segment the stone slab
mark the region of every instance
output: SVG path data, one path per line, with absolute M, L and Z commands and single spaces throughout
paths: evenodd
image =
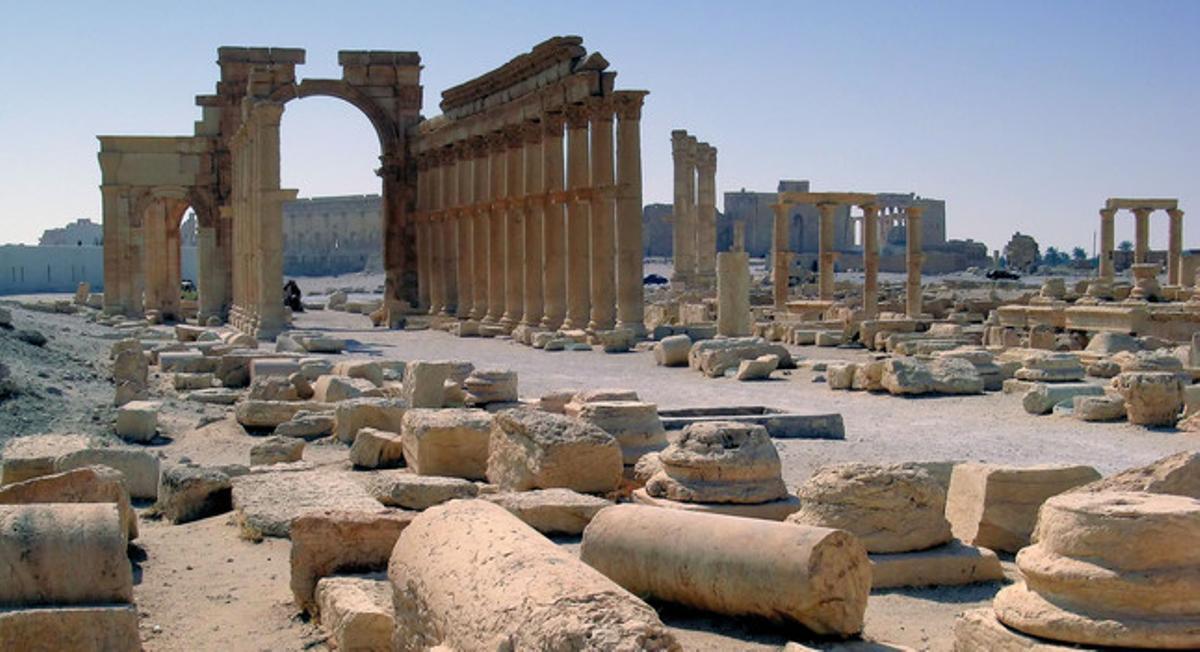
M 322 628 L 326 630 L 338 650 L 360 652 L 385 652 L 391 649 L 392 630 L 394 626 L 391 585 L 388 581 L 359 577 L 325 577 L 318 581 L 315 595 Z
M 841 414 L 798 414 L 764 406 L 719 406 L 660 410 L 659 415 L 666 430 L 681 430 L 689 424 L 710 421 L 725 421 L 764 426 L 772 438 L 787 439 L 821 439 L 840 440 L 845 439 L 845 429 Z
M 791 514 L 800 509 L 800 502 L 798 498 L 791 495 L 779 500 L 756 504 L 716 503 L 688 503 L 657 498 L 649 495 L 643 487 L 632 492 L 632 498 L 634 503 L 666 508 L 760 519 L 781 521 Z
M 869 554 L 872 570 L 872 589 L 907 587 L 964 585 L 979 582 L 1000 581 L 1004 579 L 1003 569 L 996 554 L 989 549 L 966 545 L 954 539 L 951 543 L 922 551 L 884 554 L 876 553 Z
M 289 538 L 292 519 L 304 513 L 315 510 L 378 511 L 381 504 L 348 472 L 318 469 L 313 471 L 255 473 L 234 478 L 232 492 L 233 505 L 242 526 L 248 533 L 281 538 Z
M 67 606 L 0 609 L 0 650 L 33 652 L 88 651 L 121 652 L 134 652 L 142 650 L 138 627 L 137 611 L 135 605 L 106 605 L 102 606 Z
M 977 652 L 985 650 L 992 652 L 1077 652 L 1096 649 L 1069 645 L 1062 645 L 1042 639 L 1029 636 L 1011 629 L 1000 623 L 991 607 L 967 610 L 958 616 L 954 628 L 954 652 Z

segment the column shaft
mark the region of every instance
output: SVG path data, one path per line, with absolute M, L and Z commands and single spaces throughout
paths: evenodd
M 590 292 L 591 308 L 588 326 L 590 330 L 611 330 L 615 324 L 615 245 L 614 196 L 612 190 L 614 178 L 613 104 L 609 101 L 600 100 L 591 107 L 591 187 L 592 191 L 590 209 L 590 267 L 591 285 Z
M 1101 219 L 1099 263 L 1099 277 L 1111 281 L 1114 277 L 1114 262 L 1113 258 L 1115 245 L 1115 227 L 1114 220 L 1116 209 L 1100 209 L 1100 215 Z
M 922 244 L 921 218 L 923 210 L 916 206 L 908 206 L 906 210 L 906 262 L 907 268 L 906 291 L 906 315 L 910 318 L 918 318 L 922 311 L 921 268 L 924 258 Z
M 442 200 L 441 204 L 442 212 L 442 254 L 444 270 L 444 303 L 440 313 L 449 316 L 456 313 L 458 300 L 458 284 L 457 280 L 458 264 L 458 236 L 457 223 L 454 213 L 458 199 L 458 176 L 456 166 L 457 158 L 452 148 L 448 146 L 443 148 L 441 153 L 442 163 Z
M 441 219 L 438 214 L 443 207 L 442 180 L 443 170 L 440 153 L 436 151 L 431 152 L 429 222 L 430 274 L 430 302 L 429 314 L 433 315 L 440 314 L 445 309 L 445 271 L 444 242 Z
M 540 326 L 544 313 L 543 282 L 543 207 L 545 203 L 543 183 L 542 128 L 540 123 L 531 121 L 523 125 L 524 147 L 524 185 L 525 207 L 524 236 L 525 259 L 523 286 L 523 307 L 521 324 L 527 326 Z
M 472 202 L 473 191 L 471 174 L 472 164 L 469 157 L 470 151 L 465 141 L 461 141 L 455 145 L 455 167 L 458 180 L 455 207 L 455 219 L 457 231 L 457 263 L 458 291 L 455 316 L 460 319 L 468 319 L 474 305 L 474 237 L 473 218 L 466 208 Z
M 1182 266 L 1183 211 L 1176 209 L 1168 209 L 1170 224 L 1168 252 L 1168 285 L 1177 286 L 1183 284 L 1181 264 Z
M 1135 263 L 1146 263 L 1148 260 L 1149 244 L 1149 217 L 1152 211 L 1149 209 L 1139 208 L 1133 210 L 1135 217 Z
M 573 105 L 567 108 L 567 178 L 568 192 L 566 235 L 566 288 L 567 312 L 563 327 L 569 329 L 581 329 L 587 326 L 590 315 L 590 298 L 589 223 L 590 207 L 583 194 L 590 183 L 588 131 L 588 113 L 586 108 L 580 105 Z
M 559 113 L 550 113 L 543 116 L 542 123 L 544 131 L 542 148 L 544 189 L 548 197 L 543 213 L 543 232 L 544 264 L 543 281 L 544 313 L 541 326 L 550 329 L 557 329 L 563 324 L 566 314 L 566 267 L 564 206 L 561 197 L 564 187 L 563 129 L 566 115 Z
M 488 219 L 489 227 L 488 311 L 483 320 L 490 324 L 498 324 L 504 312 L 505 238 L 505 213 L 502 206 L 506 187 L 505 165 L 506 159 L 506 149 L 503 135 L 499 132 L 494 132 L 488 135 L 489 161 L 489 186 L 491 206 Z
M 524 184 L 524 140 L 520 127 L 513 126 L 506 129 L 506 181 L 505 238 L 505 308 L 500 324 L 509 330 L 521 321 L 523 309 L 524 243 L 524 204 L 523 200 Z
M 486 316 L 488 308 L 488 280 L 490 267 L 489 248 L 490 240 L 489 215 L 484 206 L 490 199 L 490 187 L 487 141 L 482 137 L 473 137 L 470 142 L 473 189 L 471 219 L 473 223 L 473 271 L 474 283 L 473 304 L 470 314 L 471 320 L 481 320 Z
M 686 131 L 676 130 L 671 132 L 674 179 L 674 186 L 672 220 L 672 245 L 673 267 L 672 284 L 684 289 L 693 281 L 692 277 L 695 267 L 694 250 L 693 246 L 695 235 L 691 226 L 692 180 L 694 173 L 694 162 L 689 138 Z
M 702 142 L 698 147 L 697 156 L 697 202 L 696 239 L 697 281 L 702 287 L 709 288 L 714 286 L 716 278 L 716 200 L 715 177 L 717 165 L 717 148 Z
M 640 130 L 641 109 L 645 93 L 619 90 L 615 95 L 617 103 L 617 145 L 616 194 L 617 198 L 616 237 L 617 328 L 632 330 L 638 337 L 645 334 L 643 278 L 642 172 L 641 163 Z
M 819 298 L 824 301 L 831 301 L 834 296 L 835 265 L 837 254 L 834 249 L 834 215 L 838 204 L 828 203 L 817 204 L 820 215 L 819 224 Z
M 861 207 L 863 212 L 862 235 L 864 279 L 863 292 L 863 311 L 865 319 L 875 319 L 878 315 L 878 272 L 879 268 L 878 217 L 878 206 L 874 204 L 869 204 Z
M 788 298 L 791 257 L 789 246 L 789 206 L 785 204 L 776 204 L 772 206 L 774 213 L 772 243 L 772 276 L 774 307 L 780 310 L 784 309 Z

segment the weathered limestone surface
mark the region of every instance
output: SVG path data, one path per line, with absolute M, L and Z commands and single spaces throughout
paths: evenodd
M 416 475 L 406 470 L 399 471 L 385 471 L 373 474 L 365 482 L 368 492 L 385 506 L 417 510 L 423 510 L 450 500 L 474 498 L 479 492 L 477 484 L 461 478 Z
M 717 333 L 727 337 L 742 337 L 750 335 L 751 330 L 750 307 L 750 287 L 749 254 L 745 252 L 720 252 L 716 257 L 718 310 Z
M 1161 459 L 1142 467 L 1133 468 L 1079 487 L 1076 491 L 1085 492 L 1118 491 L 1136 491 L 1152 493 L 1177 495 L 1200 499 L 1200 452 L 1185 451 Z
M 1129 423 L 1150 426 L 1170 426 L 1175 424 L 1183 407 L 1183 383 L 1178 374 L 1170 372 L 1152 371 L 1139 371 L 1137 372 L 1124 372 L 1116 377 L 1112 382 L 1114 388 L 1125 400 L 1125 407 Z
M 256 443 L 250 449 L 250 465 L 254 466 L 296 462 L 301 460 L 305 446 L 304 441 L 288 437 L 278 436 L 271 436 Z
M 0 487 L 0 505 L 71 503 L 110 503 L 117 506 L 122 528 L 130 541 L 138 537 L 138 519 L 130 503 L 130 497 L 120 472 L 105 466 L 87 466 L 80 468 L 39 477 Z
M 273 434 L 282 437 L 296 438 L 306 440 L 312 440 L 333 434 L 337 423 L 334 411 L 312 412 L 302 410 L 295 413 L 291 419 L 276 426 Z
M 338 403 L 334 409 L 335 423 L 334 433 L 338 440 L 344 443 L 352 443 L 359 430 L 365 427 L 370 427 L 389 432 L 401 432 L 404 416 L 409 406 L 405 401 L 398 399 L 372 398 L 360 398 Z
M 484 406 L 492 403 L 513 402 L 518 401 L 518 380 L 516 372 L 509 370 L 475 370 L 466 379 L 463 384 L 467 393 L 467 405 Z
M 122 476 L 131 498 L 136 499 L 157 499 L 160 471 L 160 459 L 150 452 L 133 448 L 90 448 L 68 452 L 54 459 L 54 472 L 61 472 L 96 464 L 102 465 L 117 470 Z
M 337 650 L 369 652 L 388 652 L 391 648 L 391 637 L 394 626 L 391 585 L 386 581 L 357 577 L 327 577 L 318 581 L 315 594 L 315 598 L 322 627 L 328 632 Z
M 0 611 L 0 649 L 27 652 L 101 651 L 106 652 L 140 652 L 142 648 L 138 628 L 138 615 L 135 605 L 105 605 L 101 606 L 59 606 L 23 608 Z
M 680 648 L 652 608 L 547 539 L 498 505 L 479 500 L 456 501 L 422 512 L 402 534 L 392 554 L 387 574 L 393 586 L 396 624 L 392 640 L 395 651 L 422 650 L 440 645 L 462 650 L 501 648 L 505 649 L 640 650 L 676 650 Z
M 579 493 L 568 489 L 556 488 L 521 492 L 504 492 L 482 495 L 483 499 L 501 506 L 527 524 L 545 535 L 556 534 L 577 535 L 582 533 L 587 525 L 600 510 L 612 505 L 611 501 L 595 496 Z
M 323 509 L 372 512 L 378 510 L 380 504 L 348 473 L 337 473 L 324 469 L 306 471 L 284 471 L 248 474 L 233 479 L 232 498 L 233 508 L 237 511 L 240 524 L 247 533 L 254 535 L 289 538 L 293 519 L 306 512 Z
M 132 568 L 126 555 L 127 537 L 117 504 L 56 504 L 0 505 L 0 605 L 68 605 L 130 603 L 132 599 Z
M 581 405 L 577 417 L 605 431 L 616 439 L 622 450 L 623 464 L 634 465 L 639 458 L 648 453 L 660 451 L 667 446 L 666 432 L 659 417 L 656 404 L 637 401 L 593 401 Z
M 311 398 L 316 401 L 324 403 L 333 403 L 363 396 L 367 396 L 377 391 L 376 386 L 368 380 L 331 375 L 325 375 L 318 378 L 312 386 L 312 393 Z
M 236 404 L 235 415 L 239 423 L 248 428 L 273 428 L 292 419 L 295 414 L 300 411 L 320 411 L 327 406 L 323 403 L 304 401 L 269 401 L 247 400 Z
M 574 392 L 563 406 L 561 413 L 571 417 L 578 417 L 583 406 L 588 403 L 602 401 L 636 401 L 640 400 L 635 390 L 612 388 L 601 388 Z
M 692 345 L 692 339 L 685 334 L 667 336 L 654 345 L 654 353 L 656 364 L 660 366 L 686 366 L 688 362 L 688 354 Z
M 1086 466 L 1049 465 L 1021 468 L 964 462 L 954 467 L 948 492 L 946 514 L 955 537 L 966 543 L 1002 551 L 1015 552 L 1028 544 L 1036 522 L 1038 510 L 1048 498 L 1100 478 L 1093 468 Z
M 438 362 L 416 361 L 406 365 L 403 383 L 404 398 L 409 406 L 416 408 L 439 408 L 443 406 L 444 392 L 444 383 L 450 377 L 451 365 L 447 362 Z
M 295 518 L 291 525 L 290 584 L 297 606 L 311 613 L 317 607 L 314 592 L 319 579 L 342 571 L 359 572 L 385 570 L 397 538 L 413 519 L 415 512 L 380 508 L 376 504 L 372 509 L 361 511 L 320 510 L 303 513 Z
M 733 422 L 703 422 L 689 425 L 672 437 L 670 443 L 659 455 L 661 469 L 645 484 L 648 496 L 678 501 L 697 503 L 764 503 L 782 498 L 788 494 L 781 475 L 781 463 L 776 449 L 764 427 Z
M 1083 421 L 1095 422 L 1112 421 L 1124 419 L 1126 415 L 1125 404 L 1123 398 L 1106 395 L 1102 396 L 1074 396 L 1072 416 Z
M 402 442 L 404 459 L 413 472 L 422 475 L 458 477 L 473 480 L 484 480 L 487 473 L 488 450 L 492 427 L 492 416 L 485 411 L 464 409 L 413 409 L 405 413 L 402 424 Z
M 1018 379 L 1039 382 L 1067 382 L 1083 380 L 1085 371 L 1077 356 L 1067 353 L 1047 353 L 1028 356 L 1024 361 L 1023 366 L 1015 372 L 1014 376 Z
M 779 499 L 760 503 L 704 502 L 685 502 L 651 496 L 644 486 L 631 492 L 631 498 L 634 503 L 660 508 L 720 515 L 778 521 L 782 521 L 800 508 L 800 500 L 789 494 Z
M 708 377 L 720 377 L 730 370 L 735 370 L 742 360 L 754 359 L 764 355 L 773 354 L 779 356 L 779 369 L 790 369 L 796 367 L 788 349 L 782 345 L 768 342 L 762 338 L 742 337 L 736 338 L 702 340 L 693 344 L 690 350 L 688 359 L 689 367 L 700 371 Z
M 1079 651 L 1079 647 L 1071 645 L 1061 645 L 1023 634 L 1007 627 L 996 618 L 994 610 L 990 607 L 968 610 L 959 615 L 954 626 L 954 652 L 976 652 L 986 650 L 990 652 L 1062 652 Z
M 855 635 L 862 630 L 871 577 L 866 551 L 854 537 L 844 531 L 633 505 L 619 505 L 600 511 L 585 530 L 581 551 L 581 559 L 633 593 L 732 616 L 751 615 L 799 623 L 819 634 Z
M 1041 415 L 1050 413 L 1056 405 L 1064 401 L 1073 400 L 1077 397 L 1099 397 L 1105 395 L 1102 386 L 1086 383 L 1037 383 L 1025 393 L 1022 399 L 1023 408 L 1028 414 Z
M 874 553 L 869 555 L 872 569 L 872 589 L 901 587 L 939 586 L 958 585 L 1003 580 L 1005 576 L 999 559 L 994 552 L 986 548 L 967 546 L 953 539 L 950 543 L 921 551 L 885 554 Z
M 1087 645 L 1187 649 L 1200 648 L 1200 576 L 1195 571 L 1200 564 L 1200 555 L 1193 544 L 1200 535 L 1200 501 L 1188 497 L 1128 492 L 1070 493 L 1049 499 L 1042 508 L 1032 545 L 1019 551 L 1016 560 L 1025 582 L 1002 589 L 993 603 L 998 618 L 1010 627 L 1040 637 Z
M 788 517 L 786 522 L 845 530 L 855 535 L 870 553 L 889 553 L 922 550 L 947 543 L 951 538 L 950 524 L 944 516 L 946 499 L 945 490 L 923 469 L 914 465 L 875 465 L 859 463 L 849 463 L 820 468 L 796 493 L 802 504 L 800 510 Z
M 531 409 L 517 409 L 494 414 L 489 447 L 487 479 L 505 490 L 519 491 L 562 487 L 585 493 L 604 493 L 616 489 L 620 482 L 623 468 L 621 447 L 613 437 L 595 426 L 575 419 Z
M 361 428 L 357 434 L 351 447 L 349 455 L 350 460 L 355 467 L 371 469 L 396 467 L 403 463 L 403 443 L 402 436 L 398 433 L 384 431 L 371 428 Z
M 155 401 L 130 401 L 118 409 L 117 416 L 114 429 L 117 435 L 131 441 L 143 443 L 151 441 L 157 435 L 158 414 L 161 404 Z
M 0 486 L 56 472 L 55 461 L 60 455 L 87 448 L 91 439 L 85 435 L 39 434 L 9 439 L 0 451 Z
M 769 379 L 772 372 L 777 369 L 779 362 L 779 357 L 773 354 L 769 354 L 750 360 L 742 360 L 739 364 L 735 376 L 737 380 L 742 381 L 765 380 Z

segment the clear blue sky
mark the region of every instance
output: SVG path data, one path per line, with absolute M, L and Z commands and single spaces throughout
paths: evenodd
M 100 220 L 96 134 L 190 134 L 199 113 L 192 96 L 214 90 L 216 48 L 224 44 L 304 47 L 309 54 L 300 76 L 337 77 L 337 49 L 418 50 L 424 59 L 425 116 L 436 116 L 440 90 L 491 69 L 552 34 L 577 34 L 612 62 L 620 87 L 650 89 L 643 121 L 645 201 L 671 201 L 670 129 L 684 128 L 719 147 L 718 190 L 773 189 L 779 178 L 810 179 L 817 190 L 910 191 L 947 200 L 949 236 L 978 239 L 998 249 L 1016 229 L 1033 235 L 1045 246 L 1091 245 L 1098 209 L 1107 196 L 1177 196 L 1185 211 L 1185 246 L 1200 248 L 1200 2 L 901 2 L 457 2 L 9 2 L 0 21 L 0 191 L 0 242 L 34 242 L 42 230 L 82 216 Z M 365 118 L 337 100 L 313 98 L 289 104 L 283 123 L 283 182 L 307 195 L 378 192 L 376 142 Z M 1164 246 L 1167 226 L 1161 214 L 1152 226 L 1152 244 Z M 1132 239 L 1132 217 L 1119 219 L 1117 239 Z

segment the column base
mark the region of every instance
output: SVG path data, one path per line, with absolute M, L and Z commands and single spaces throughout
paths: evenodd
M 615 327 L 618 330 L 627 330 L 631 332 L 639 339 L 643 339 L 646 335 L 647 331 L 644 322 L 627 322 L 617 321 Z
M 561 317 L 544 316 L 540 323 L 540 327 L 547 330 L 555 331 L 561 328 L 565 320 Z

